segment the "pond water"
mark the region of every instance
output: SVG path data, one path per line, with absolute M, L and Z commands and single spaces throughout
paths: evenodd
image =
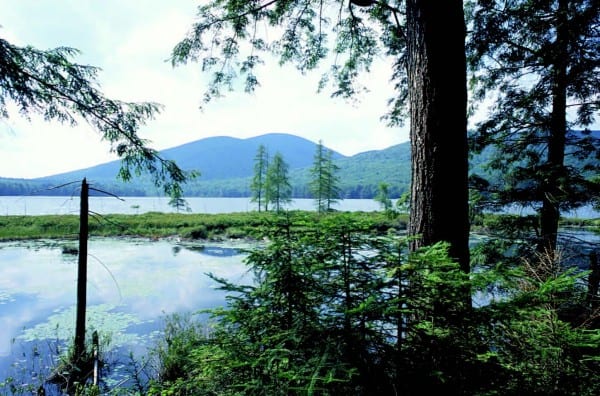
M 87 301 L 87 331 L 95 329 L 110 336 L 109 348 L 141 355 L 156 342 L 165 316 L 172 313 L 192 312 L 225 304 L 224 293 L 215 289 L 216 283 L 207 276 L 209 272 L 235 282 L 250 282 L 244 263 L 246 246 L 212 244 L 208 245 L 182 243 L 178 240 L 114 239 L 92 238 L 89 242 Z M 0 242 L 0 384 L 6 378 L 20 372 L 34 372 L 26 356 L 41 345 L 47 348 L 51 341 L 61 343 L 71 340 L 74 334 L 77 267 L 77 256 L 65 252 L 77 243 L 73 241 L 40 240 L 27 242 Z M 79 209 L 79 197 L 0 197 L 0 215 L 77 214 Z M 130 197 L 122 201 L 109 197 L 92 197 L 90 201 L 90 209 L 98 213 L 141 213 L 149 211 L 174 211 L 167 204 L 167 199 L 151 197 Z M 194 213 L 220 213 L 255 210 L 253 204 L 247 198 L 189 198 Z M 379 205 L 372 200 L 342 200 L 336 209 L 354 211 L 370 211 L 379 209 Z M 600 237 L 596 234 L 574 232 L 564 236 L 597 244 Z M 311 200 L 294 200 L 291 209 L 311 209 L 315 203 Z M 596 212 L 592 211 L 588 214 L 580 217 L 598 217 Z
M 216 283 L 207 276 L 209 272 L 236 282 L 243 282 L 248 276 L 245 272 L 243 246 L 183 244 L 175 240 L 152 241 L 139 239 L 93 239 L 89 241 L 87 297 L 87 331 L 95 329 L 110 336 L 109 348 L 124 348 L 130 351 L 143 353 L 147 347 L 153 345 L 165 315 L 176 312 L 190 312 L 225 304 L 223 292 L 215 289 Z M 72 340 L 74 334 L 77 267 L 77 256 L 66 253 L 64 248 L 77 247 L 73 241 L 42 241 L 0 243 L 0 264 L 2 276 L 0 280 L 0 382 L 9 376 L 13 376 L 29 362 L 15 360 L 35 347 L 46 344 L 43 340 L 62 341 Z

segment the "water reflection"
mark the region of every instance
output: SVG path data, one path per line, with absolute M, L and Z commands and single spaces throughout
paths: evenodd
M 89 243 L 88 282 L 88 329 L 98 329 L 111 335 L 112 346 L 140 351 L 152 342 L 160 323 L 160 319 L 169 313 L 195 311 L 224 304 L 224 294 L 214 287 L 218 285 L 205 274 L 211 273 L 236 283 L 249 283 L 250 279 L 243 262 L 248 245 L 216 244 L 198 244 L 172 240 L 151 241 L 144 239 L 112 239 L 92 238 Z M 8 367 L 20 351 L 19 347 L 35 340 L 55 339 L 70 340 L 74 333 L 77 265 L 77 256 L 69 253 L 68 247 L 73 247 L 73 241 L 40 241 L 31 242 L 0 242 L 0 347 L 0 382 L 8 372 Z M 589 239 L 597 246 L 598 236 L 592 233 L 569 233 L 568 238 Z M 472 243 L 480 242 L 483 237 L 473 236 Z
M 223 292 L 215 289 L 216 283 L 205 274 L 209 272 L 236 282 L 243 282 L 246 278 L 243 249 L 229 246 L 187 246 L 171 241 L 128 240 L 114 239 L 90 239 L 89 246 L 87 303 L 88 307 L 87 327 L 112 332 L 113 343 L 123 345 L 142 335 L 140 331 L 148 332 L 159 327 L 158 320 L 168 313 L 193 311 L 225 304 Z M 0 382 L 18 345 L 33 340 L 53 339 L 70 340 L 74 329 L 77 267 L 77 256 L 64 253 L 63 246 L 72 245 L 72 241 L 39 241 L 24 243 L 0 243 L 0 266 L 2 273 L 0 280 L 0 371 Z
M 220 257 L 230 257 L 242 254 L 242 250 L 240 248 L 236 248 L 216 246 L 194 245 L 181 245 L 174 247 L 174 252 L 176 248 L 178 249 L 177 253 L 179 253 L 180 249 L 183 248 L 193 252 L 195 252 L 211 256 Z

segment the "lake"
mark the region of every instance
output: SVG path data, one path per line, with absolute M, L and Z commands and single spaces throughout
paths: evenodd
M 110 348 L 142 354 L 154 343 L 165 315 L 176 312 L 191 312 L 224 304 L 224 294 L 215 288 L 216 283 L 207 276 L 207 271 L 239 283 L 248 279 L 243 262 L 245 255 L 241 250 L 244 246 L 207 245 L 184 243 L 173 240 L 150 241 L 143 239 L 113 239 L 91 238 L 89 242 L 87 301 L 87 330 L 98 329 L 100 334 L 109 333 Z M 22 358 L 23 354 L 30 356 L 34 347 L 44 350 L 50 347 L 50 342 L 71 340 L 74 334 L 77 267 L 77 256 L 63 253 L 63 247 L 73 247 L 73 241 L 40 240 L 27 242 L 0 242 L 0 264 L 2 275 L 0 279 L 0 382 L 7 377 L 23 375 L 33 364 L 30 359 Z
M 79 214 L 79 196 L 0 196 L 0 215 L 46 215 Z M 90 197 L 90 210 L 100 214 L 137 214 L 149 212 L 160 212 L 171 213 L 177 211 L 168 204 L 170 198 L 162 197 L 127 197 L 119 198 L 103 196 L 101 197 Z M 193 213 L 204 213 L 211 214 L 255 211 L 258 205 L 247 198 L 215 198 L 191 197 L 186 199 Z M 341 199 L 332 208 L 342 211 L 363 211 L 367 212 L 381 210 L 381 205 L 372 199 Z M 600 218 L 600 212 L 596 211 L 590 206 L 585 206 L 571 212 L 562 214 L 566 217 L 589 218 Z M 286 208 L 301 210 L 315 210 L 315 203 L 313 199 L 294 199 Z M 515 206 L 508 209 L 509 213 L 521 214 L 532 212 L 520 207 Z
M 79 214 L 80 196 L 61 197 L 47 196 L 0 196 L 0 215 L 40 215 Z M 124 197 L 120 199 L 113 197 L 90 197 L 89 204 L 90 210 L 100 214 L 138 214 L 148 212 L 175 212 L 175 209 L 168 205 L 169 198 L 163 197 Z M 258 206 L 248 198 L 207 198 L 191 197 L 186 199 L 193 213 L 205 213 L 209 214 L 254 211 Z M 344 199 L 334 205 L 334 209 L 345 211 L 373 211 L 380 210 L 380 204 L 371 199 Z M 295 199 L 285 208 L 303 210 L 315 210 L 315 204 L 313 199 Z

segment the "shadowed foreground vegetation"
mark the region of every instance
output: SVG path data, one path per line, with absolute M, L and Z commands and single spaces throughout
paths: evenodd
M 317 218 L 280 216 L 265 231 L 270 242 L 263 248 L 251 251 L 246 261 L 254 276 L 254 285 L 241 285 L 210 275 L 229 294 L 226 307 L 212 309 L 209 323 L 175 316 L 167 320 L 164 338 L 155 351 L 160 363 L 145 392 L 154 395 L 409 395 L 436 394 L 461 395 L 596 395 L 600 390 L 600 300 L 590 272 L 579 271 L 550 255 L 529 254 L 521 248 L 518 256 L 493 255 L 495 240 L 487 240 L 474 247 L 474 271 L 467 275 L 447 254 L 447 244 L 438 244 L 408 253 L 406 237 L 374 231 L 373 224 L 348 213 Z
M 597 395 L 600 391 L 600 295 L 592 271 L 581 270 L 583 265 L 565 265 L 558 255 L 541 255 L 520 237 L 507 244 L 507 240 L 485 239 L 473 248 L 473 271 L 468 275 L 447 255 L 447 244 L 438 244 L 408 253 L 404 219 L 384 213 L 327 213 L 293 211 L 279 214 L 259 212 L 214 215 L 178 214 L 110 215 L 91 222 L 91 236 L 114 236 L 173 237 L 207 239 L 242 238 L 265 239 L 265 243 L 249 251 L 245 261 L 253 276 L 252 284 L 235 284 L 207 273 L 228 295 L 225 305 L 208 311 L 209 319 L 194 312 L 167 316 L 162 337 L 142 362 L 131 362 L 131 380 L 126 384 L 83 385 L 73 394 L 82 395 L 416 395 L 428 394 L 473 395 Z M 77 235 L 77 216 L 2 217 L 3 239 L 8 235 L 30 238 Z M 490 216 L 479 223 L 483 230 L 504 227 L 507 221 L 514 231 L 521 218 Z M 26 386 L 0 384 L 0 395 L 29 395 Z M 110 376 L 108 364 L 103 375 Z

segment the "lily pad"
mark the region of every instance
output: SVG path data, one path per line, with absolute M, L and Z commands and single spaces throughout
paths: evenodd
M 116 306 L 108 304 L 100 304 L 88 307 L 86 314 L 87 333 L 89 334 L 95 330 L 102 336 L 109 340 L 109 345 L 105 346 L 110 349 L 121 346 L 135 344 L 140 337 L 138 334 L 125 332 L 129 326 L 144 323 L 135 315 L 117 311 Z M 24 331 L 18 338 L 26 342 L 38 341 L 41 339 L 56 339 L 62 341 L 68 341 L 73 339 L 75 331 L 75 320 L 76 316 L 75 305 L 67 309 L 61 310 L 49 316 L 46 321 Z

